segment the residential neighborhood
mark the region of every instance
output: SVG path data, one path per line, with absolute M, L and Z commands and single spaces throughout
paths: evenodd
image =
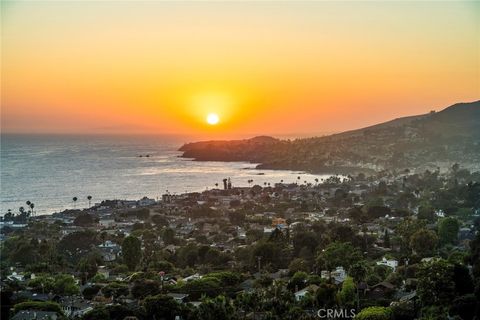
M 255 184 L 249 187 L 235 187 L 234 181 L 225 180 L 223 186 L 196 193 L 164 194 L 161 199 L 119 200 L 102 201 L 86 209 L 71 209 L 49 215 L 35 216 L 33 211 L 9 212 L 1 220 L 1 269 L 2 319 L 315 319 L 324 308 L 352 310 L 360 318 L 369 314 L 392 315 L 397 319 L 471 319 L 479 316 L 480 237 L 480 175 L 455 166 L 446 172 L 382 172 L 376 175 L 336 176 L 311 184 L 303 182 L 300 174 L 297 183 Z

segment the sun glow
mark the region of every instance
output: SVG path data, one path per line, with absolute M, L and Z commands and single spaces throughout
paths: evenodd
M 220 120 L 218 115 L 214 113 L 211 113 L 207 115 L 206 119 L 207 123 L 211 125 L 215 125 L 219 123 L 219 119 Z

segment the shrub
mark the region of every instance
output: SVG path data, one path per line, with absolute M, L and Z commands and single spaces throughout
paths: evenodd
M 370 307 L 363 309 L 361 312 L 356 315 L 355 319 L 362 320 L 388 320 L 392 317 L 392 312 L 390 308 L 384 307 Z

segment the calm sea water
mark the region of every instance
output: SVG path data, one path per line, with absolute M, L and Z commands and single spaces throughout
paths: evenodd
M 87 195 L 93 196 L 92 204 L 107 199 L 138 199 L 144 196 L 157 199 L 167 190 L 172 193 L 179 193 L 204 190 L 214 188 L 216 183 L 222 186 L 222 179 L 230 177 L 234 186 L 247 186 L 249 178 L 258 184 L 297 181 L 298 172 L 265 170 L 256 170 L 254 164 L 244 163 L 198 162 L 180 158 L 177 150 L 183 143 L 193 141 L 187 137 L 173 136 L 81 136 L 5 135 L 1 135 L 1 193 L 0 214 L 2 215 L 9 209 L 15 212 L 29 200 L 35 203 L 36 214 L 49 214 L 73 207 L 72 197 L 78 197 L 76 208 L 88 207 Z M 324 178 L 329 177 L 301 173 L 301 181 L 314 182 L 314 178 Z M 151 157 L 138 157 L 147 154 Z

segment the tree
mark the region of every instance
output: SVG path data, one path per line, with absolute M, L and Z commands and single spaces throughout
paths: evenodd
M 304 272 L 298 271 L 293 275 L 288 284 L 288 288 L 294 291 L 297 291 L 305 287 L 307 282 L 308 274 Z
M 159 295 L 147 297 L 143 303 L 146 313 L 148 319 L 155 319 L 159 320 L 161 319 L 170 320 L 174 320 L 176 316 L 180 316 L 182 311 L 180 304 L 173 299 L 173 298 L 163 294 L 159 294 Z
M 165 244 L 166 245 L 175 244 L 175 231 L 170 228 L 166 228 L 163 232 L 162 238 Z
M 432 254 L 438 243 L 438 238 L 435 232 L 425 229 L 420 229 L 414 233 L 411 237 L 410 242 L 410 246 L 419 256 L 424 257 Z
M 181 266 L 187 267 L 194 267 L 198 260 L 198 247 L 193 244 L 190 244 L 180 248 L 177 254 L 178 262 Z
M 474 293 L 474 283 L 472 278 L 470 275 L 469 269 L 465 266 L 460 264 L 455 264 L 453 271 L 453 278 L 455 285 L 455 291 L 458 296 Z
M 203 300 L 199 307 L 195 309 L 193 317 L 194 319 L 203 320 L 218 320 L 216 319 L 232 320 L 237 319 L 235 311 L 229 299 L 223 296 L 219 296 L 213 299 L 207 299 Z
M 66 257 L 73 263 L 78 263 L 79 259 L 85 255 L 86 253 L 91 251 L 92 246 L 99 244 L 99 240 L 96 235 L 96 233 L 90 230 L 86 230 L 84 231 L 80 231 L 69 234 L 63 237 L 61 241 L 59 242 L 58 247 L 59 252 Z
M 66 274 L 60 274 L 55 277 L 54 286 L 54 292 L 59 295 L 68 295 L 66 296 L 78 294 L 80 290 L 73 277 L 73 276 Z
M 293 239 L 294 255 L 297 256 L 303 248 L 307 248 L 312 254 L 314 252 L 318 244 L 316 235 L 312 232 L 295 232 Z
M 76 217 L 74 221 L 74 225 L 79 226 L 89 226 L 95 223 L 96 221 L 96 220 L 93 215 L 91 215 L 87 213 L 82 213 Z
M 348 273 L 353 279 L 356 286 L 356 293 L 357 309 L 359 309 L 359 293 L 358 289 L 360 282 L 365 280 L 368 271 L 367 267 L 366 262 L 362 261 L 359 261 L 351 266 Z
M 353 247 L 350 243 L 346 242 L 333 242 L 326 247 L 325 250 L 321 251 L 317 257 L 317 265 L 328 270 L 331 270 L 338 266 L 342 266 L 347 269 L 356 262 L 360 260 L 362 255 L 358 249 Z
M 97 320 L 110 319 L 110 315 L 107 309 L 103 306 L 97 306 L 92 310 L 88 311 L 84 316 L 83 314 L 82 320 Z
M 102 261 L 102 257 L 98 251 L 91 251 L 89 254 L 81 258 L 77 266 L 78 272 L 79 270 L 82 274 L 84 281 L 85 282 L 96 274 L 98 270 L 98 265 L 101 265 Z
M 55 281 L 53 277 L 47 276 L 38 276 L 33 279 L 31 279 L 28 283 L 28 287 L 31 287 L 34 292 L 44 293 L 48 293 L 53 291 L 54 289 L 54 285 Z
M 244 291 L 236 296 L 235 298 L 234 305 L 239 309 L 243 311 L 245 316 L 251 311 L 253 312 L 253 319 L 256 319 L 255 314 L 255 312 L 261 303 L 260 301 L 260 297 L 258 293 L 254 291 L 252 292 L 246 292 Z
M 78 199 L 77 197 L 73 197 L 72 199 L 74 204 L 74 209 L 76 207 L 76 203 Z
M 391 245 L 390 240 L 390 236 L 388 230 L 389 229 L 385 229 L 384 238 L 383 237 L 384 245 L 382 245 L 386 248 L 390 248 Z
M 135 281 L 131 291 L 132 296 L 136 298 L 137 299 L 142 299 L 146 297 L 146 296 L 159 294 L 161 289 L 161 285 L 158 281 L 146 279 L 141 279 L 143 280 L 139 280 Z
M 87 198 L 89 206 L 89 209 L 91 207 L 91 203 L 92 197 L 91 195 L 88 195 Z
M 169 223 L 167 218 L 162 215 L 154 215 L 151 217 L 151 221 L 156 225 L 159 226 L 164 227 L 168 226 Z
M 347 277 L 343 283 L 341 289 L 338 294 L 338 299 L 342 306 L 346 306 L 350 307 L 354 306 L 354 302 L 356 299 L 357 294 L 356 293 L 356 289 L 353 278 L 349 277 Z
M 101 289 L 103 294 L 107 297 L 110 297 L 117 298 L 121 296 L 125 296 L 129 294 L 129 288 L 127 284 L 119 282 L 111 282 Z
M 396 234 L 397 234 L 401 237 L 401 241 L 402 249 L 407 252 L 410 248 L 410 244 L 411 236 L 416 232 L 421 229 L 425 228 L 426 224 L 426 220 L 418 220 L 410 218 L 406 218 L 397 226 L 396 230 Z
M 309 267 L 307 262 L 304 259 L 300 258 L 294 258 L 290 263 L 288 268 L 290 273 L 294 273 L 298 271 L 308 272 L 309 271 Z
M 452 305 L 450 309 L 450 315 L 457 315 L 461 317 L 461 319 L 474 319 L 478 301 L 474 294 L 468 294 L 455 298 Z
M 364 309 L 359 313 L 355 316 L 355 319 L 362 320 L 390 320 L 391 318 L 392 312 L 390 308 L 382 307 L 369 307 Z
M 319 287 L 315 293 L 314 298 L 314 303 L 318 306 L 327 307 L 331 307 L 335 305 L 336 299 L 337 288 L 334 284 L 326 282 L 319 284 Z
M 48 301 L 44 302 L 34 301 L 28 301 L 26 302 L 22 302 L 14 305 L 13 315 L 23 310 L 27 310 L 46 311 L 56 312 L 58 315 L 63 316 L 63 313 L 61 307 L 58 303 Z
M 440 221 L 438 227 L 438 232 L 440 241 L 443 245 L 447 244 L 451 244 L 455 242 L 456 241 L 458 236 L 458 232 L 460 227 L 459 223 L 457 219 L 452 217 L 448 217 L 441 220 Z
M 417 294 L 424 305 L 438 305 L 447 304 L 454 298 L 455 288 L 453 266 L 443 259 L 438 259 L 423 264 L 418 268 L 417 275 L 418 280 L 417 289 Z
M 419 207 L 418 212 L 418 219 L 422 219 L 426 220 L 430 222 L 434 222 L 436 218 L 435 213 L 435 211 L 433 207 L 429 205 L 423 205 Z
M 128 236 L 123 240 L 122 247 L 122 253 L 124 262 L 128 267 L 130 271 L 134 271 L 141 259 L 142 254 L 141 251 L 141 241 L 137 238 L 133 236 Z
M 98 293 L 102 287 L 99 285 L 95 285 L 91 286 L 88 286 L 83 289 L 82 294 L 83 297 L 88 300 L 92 300 Z
M 109 314 L 109 318 L 107 319 L 124 319 L 127 317 L 137 316 L 136 315 L 135 311 L 131 309 L 126 306 L 118 304 L 114 305 L 110 305 L 106 307 L 107 310 Z
M 269 263 L 273 265 L 274 267 L 278 267 L 280 262 L 281 252 L 280 248 L 277 244 L 270 242 L 260 242 L 255 246 L 253 250 L 252 263 L 253 265 L 257 265 L 259 258 L 263 266 Z
M 203 295 L 210 297 L 214 297 L 218 295 L 222 290 L 221 284 L 220 280 L 216 278 L 211 277 L 209 278 L 205 278 L 192 280 L 185 283 L 179 286 L 178 285 L 178 289 L 188 294 L 191 299 L 199 299 Z

